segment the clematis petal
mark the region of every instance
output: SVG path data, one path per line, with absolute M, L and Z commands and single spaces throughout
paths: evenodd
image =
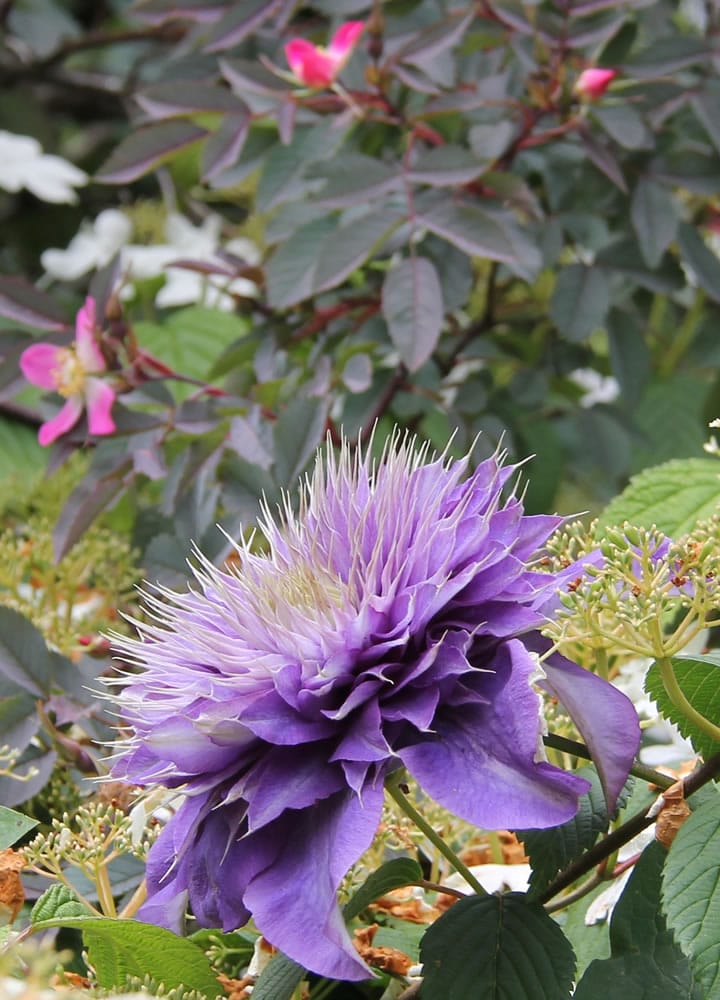
M 59 437 L 68 432 L 78 421 L 83 411 L 83 400 L 78 394 L 69 398 L 56 416 L 41 425 L 38 435 L 38 441 L 43 446 L 50 445 Z
M 83 306 L 78 312 L 76 320 L 76 348 L 78 357 L 87 373 L 98 373 L 106 370 L 106 364 L 96 339 L 96 311 L 95 300 L 91 297 L 87 297 Z
M 337 60 L 305 39 L 294 39 L 285 45 L 285 52 L 288 63 L 292 71 L 299 81 L 306 86 L 316 88 L 322 88 L 330 86 L 333 82 L 338 69 Z
M 115 392 L 108 383 L 100 379 L 88 378 L 85 385 L 85 390 L 88 418 L 88 422 L 90 433 L 97 436 L 108 435 L 114 433 L 116 426 L 111 414 L 111 410 L 116 398 Z
M 613 809 L 639 748 L 641 733 L 637 713 L 631 701 L 619 690 L 591 672 L 580 667 L 558 654 L 553 654 L 542 662 L 546 677 L 539 684 L 563 704 L 569 713 L 590 750 L 601 780 L 609 808 Z
M 483 693 L 488 700 L 438 713 L 431 732 L 420 742 L 399 751 L 399 756 L 424 790 L 448 809 L 470 822 L 487 829 L 510 828 L 545 828 L 565 822 L 577 812 L 577 796 L 588 790 L 589 782 L 536 759 L 539 739 L 538 698 L 528 683 L 538 666 L 519 641 L 512 640 L 500 647 L 492 663 L 496 673 L 490 676 Z
M 20 358 L 20 368 L 25 378 L 34 385 L 47 389 L 54 390 L 58 388 L 59 381 L 58 372 L 62 357 L 67 350 L 56 345 L 45 342 L 41 342 L 32 345 L 23 351 Z
M 263 935 L 290 957 L 301 963 L 306 962 L 309 954 L 313 956 L 313 970 L 326 977 L 354 980 L 367 978 L 372 974 L 354 949 L 337 903 L 337 890 L 346 871 L 370 845 L 381 817 L 383 798 L 382 782 L 375 785 L 365 785 L 361 801 L 350 791 L 338 793 L 309 810 L 287 813 L 282 823 L 284 837 L 281 849 L 271 865 L 251 879 L 244 899 Z

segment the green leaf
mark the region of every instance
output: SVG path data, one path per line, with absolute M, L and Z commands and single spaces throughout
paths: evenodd
M 473 154 L 463 147 L 450 144 L 445 144 L 426 151 L 416 161 L 406 175 L 411 182 L 441 187 L 467 183 L 475 179 L 487 169 L 487 158 L 481 163 Z
M 654 268 L 658 266 L 666 249 L 675 238 L 678 225 L 678 220 L 672 195 L 667 188 L 646 177 L 641 177 L 633 193 L 631 203 L 631 218 L 643 256 L 649 267 Z
M 678 240 L 684 261 L 690 268 L 700 286 L 714 302 L 720 303 L 720 260 L 708 247 L 698 233 L 696 228 L 687 223 L 682 223 L 678 229 Z
M 715 725 L 720 725 L 720 653 L 709 653 L 701 655 L 673 657 L 671 661 L 677 681 L 683 693 L 693 708 Z M 665 690 L 657 661 L 650 667 L 645 682 L 645 689 L 665 717 L 677 725 L 682 735 L 691 741 L 696 752 L 706 759 L 720 750 L 720 744 L 686 717 L 680 708 L 673 703 Z
M 318 218 L 296 230 L 289 239 L 277 248 L 269 259 L 266 268 L 267 293 L 270 305 L 277 309 L 283 309 L 296 304 L 312 295 L 316 269 L 329 239 L 338 227 L 338 222 L 334 215 Z
M 599 527 L 628 522 L 641 527 L 655 526 L 671 537 L 677 537 L 691 530 L 697 522 L 714 514 L 720 500 L 720 464 L 716 459 L 689 458 L 681 460 L 674 460 L 644 471 L 632 477 L 626 489 L 611 502 L 600 517 Z
M 327 416 L 327 400 L 314 398 L 310 399 L 299 398 L 292 401 L 281 413 L 274 427 L 275 478 L 281 487 L 293 487 L 321 442 Z
M 550 306 L 550 314 L 559 331 L 572 341 L 579 342 L 584 340 L 595 330 L 603 324 L 610 305 L 610 288 L 608 276 L 605 270 L 595 266 L 588 266 L 581 264 L 572 264 L 561 269 L 558 275 Z
M 344 153 L 316 172 L 327 175 L 327 182 L 317 195 L 317 204 L 324 207 L 341 208 L 353 205 L 362 205 L 401 186 L 402 180 L 399 164 L 389 165 L 375 158 L 357 153 Z
M 641 1000 L 704 1000 L 688 992 L 687 988 L 678 986 L 677 982 L 664 974 L 660 968 L 650 956 L 632 953 L 605 960 L 594 960 L 588 967 L 579 983 L 573 996 L 575 1000 Z
M 237 315 L 216 309 L 199 306 L 193 306 L 175 311 L 161 324 L 141 321 L 134 324 L 134 331 L 140 346 L 180 374 L 202 379 L 209 378 L 213 367 L 222 353 L 234 343 L 249 332 L 249 324 L 245 319 Z M 171 382 L 173 392 L 177 398 L 183 398 L 194 390 L 192 386 L 187 387 Z
M 623 147 L 633 150 L 647 147 L 649 134 L 642 119 L 636 110 L 628 102 L 616 105 L 607 105 L 593 109 L 593 117 L 597 119 L 608 135 Z
M 88 908 L 80 901 L 72 890 L 66 885 L 56 882 L 51 885 L 38 899 L 31 910 L 30 919 L 31 924 L 36 927 L 49 921 L 62 921 L 66 919 L 83 918 L 88 916 Z
M 696 374 L 686 371 L 677 371 L 670 378 L 653 380 L 648 386 L 635 410 L 634 421 L 641 434 L 633 448 L 631 460 L 631 471 L 636 472 L 672 459 L 697 456 L 702 450 L 705 434 L 702 410 L 707 391 L 707 383 Z
M 4 806 L 0 804 L 0 851 L 11 847 L 27 833 L 38 825 L 38 821 Z
M 716 1000 L 720 995 L 720 796 L 715 795 L 695 810 L 681 827 L 670 849 L 664 872 L 662 892 L 667 923 L 681 948 L 688 957 L 696 980 L 703 987 L 705 1000 Z
M 705 82 L 702 90 L 692 95 L 690 103 L 696 116 L 706 131 L 716 149 L 720 152 L 720 109 L 719 105 L 720 97 L 720 86 L 717 80 L 710 79 Z
M 575 816 L 564 824 L 548 829 L 517 831 L 517 836 L 523 843 L 531 865 L 530 894 L 533 896 L 540 892 L 569 864 L 594 845 L 599 835 L 607 831 L 610 819 L 599 777 L 594 766 L 589 765 L 577 770 L 577 775 L 591 781 L 591 790 L 579 797 L 579 808 Z
M 403 260 L 388 272 L 382 289 L 382 311 L 388 326 L 389 335 L 402 360 L 410 372 L 417 371 L 433 353 L 441 332 L 444 312 L 441 286 L 435 267 L 428 258 L 413 256 Z
M 0 480 L 3 484 L 3 492 L 7 483 L 13 480 L 18 483 L 26 483 L 35 474 L 39 475 L 47 463 L 47 451 L 38 444 L 36 432 L 31 428 L 11 419 L 3 417 L 0 420 Z
M 513 121 L 501 120 L 493 124 L 481 124 L 472 126 L 469 131 L 468 138 L 471 147 L 476 156 L 487 163 L 494 161 L 506 151 L 516 134 L 517 128 Z
M 23 278 L 0 275 L 0 315 L 30 327 L 46 331 L 64 331 L 69 329 L 69 325 L 56 301 L 47 293 L 36 288 Z
M 343 908 L 343 915 L 347 922 L 359 914 L 373 901 L 388 892 L 417 882 L 423 878 L 422 869 L 416 861 L 410 858 L 396 858 L 386 862 L 376 871 L 372 872 Z
M 635 78 L 639 79 L 669 75 L 685 67 L 704 62 L 714 53 L 708 41 L 673 33 L 667 37 L 653 40 L 649 47 L 634 55 L 624 66 L 624 71 L 630 79 Z
M 304 170 L 311 162 L 326 158 L 342 140 L 343 132 L 337 129 L 332 132 L 327 122 L 312 128 L 298 128 L 295 132 L 292 141 L 286 145 L 276 144 L 264 160 L 257 190 L 257 210 L 263 213 L 268 211 L 284 201 L 292 200 L 298 193 L 297 185 Z
M 291 1000 L 296 988 L 305 976 L 305 969 L 300 965 L 282 954 L 278 954 L 273 957 L 256 982 L 253 988 L 253 1000 Z
M 222 993 L 214 971 L 200 948 L 187 938 L 182 938 L 163 928 L 133 920 L 86 916 L 65 916 L 61 914 L 45 919 L 34 919 L 33 924 L 36 931 L 52 927 L 71 927 L 81 931 L 90 963 L 96 971 L 98 985 L 104 989 L 116 988 L 130 977 L 143 979 L 147 976 L 169 989 L 182 985 L 187 990 L 196 990 L 208 1000 L 216 1000 Z
M 26 692 L 38 698 L 48 696 L 54 688 L 61 689 L 66 685 L 78 688 L 78 671 L 66 657 L 49 649 L 40 631 L 18 611 L 0 605 L 0 679 L 4 678 L 18 689 L 11 694 Z M 9 694 L 10 690 L 2 692 Z
M 207 130 L 183 119 L 175 119 L 152 124 L 134 131 L 122 140 L 102 166 L 95 178 L 97 182 L 122 184 L 136 179 L 161 164 L 179 150 L 197 142 L 208 134 Z
M 517 257 L 509 231 L 516 223 L 508 214 L 503 219 L 504 226 L 494 215 L 473 205 L 458 205 L 446 197 L 425 207 L 419 207 L 416 219 L 418 225 L 426 228 L 470 255 L 512 264 L 517 262 Z
M 575 958 L 572 948 L 559 927 L 540 905 L 527 902 L 524 894 L 511 894 L 468 897 L 457 902 L 427 930 L 421 945 L 421 959 L 424 965 L 423 1000 L 517 1000 L 562 1000 L 569 997 L 575 969 Z
M 318 259 L 313 278 L 313 292 L 317 293 L 334 287 L 339 284 L 366 261 L 369 256 L 380 247 L 400 219 L 387 206 L 359 218 L 354 218 L 336 231 L 325 241 Z
M 215 112 L 236 114 L 244 112 L 244 105 L 226 88 L 195 81 L 191 87 L 179 87 L 177 81 L 172 80 L 154 84 L 134 94 L 134 100 L 152 117 L 165 118 L 174 115 L 190 115 L 202 112 Z
M 646 847 L 637 863 L 621 896 L 613 911 L 610 928 L 610 939 L 614 959 L 626 955 L 641 955 L 652 962 L 653 967 L 648 973 L 650 981 L 663 984 L 667 992 L 662 994 L 682 1000 L 691 996 L 693 991 L 692 974 L 688 960 L 676 943 L 672 933 L 668 929 L 661 905 L 661 887 L 667 851 L 659 842 L 655 841 Z

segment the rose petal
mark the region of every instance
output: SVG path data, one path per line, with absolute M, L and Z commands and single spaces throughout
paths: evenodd
M 58 388 L 58 378 L 57 374 L 65 349 L 53 344 L 41 342 L 32 345 L 23 351 L 20 358 L 20 368 L 25 378 L 34 385 L 47 389 L 54 390 Z
M 100 379 L 88 378 L 85 385 L 85 391 L 88 415 L 88 422 L 90 433 L 96 436 L 108 435 L 114 433 L 116 426 L 111 414 L 111 410 L 116 398 L 115 392 L 108 383 Z
M 78 394 L 69 398 L 57 415 L 50 420 L 42 424 L 39 430 L 38 437 L 39 442 L 43 447 L 52 443 L 58 438 L 70 430 L 78 422 L 83 410 L 83 400 Z

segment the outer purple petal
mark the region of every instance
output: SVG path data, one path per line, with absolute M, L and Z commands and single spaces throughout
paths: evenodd
M 81 397 L 77 395 L 69 398 L 56 416 L 41 425 L 38 435 L 39 443 L 43 446 L 49 445 L 72 428 L 80 418 L 83 408 L 83 402 Z
M 20 368 L 25 378 L 34 385 L 47 389 L 56 390 L 59 382 L 57 375 L 61 357 L 66 350 L 51 343 L 41 342 L 32 345 L 22 352 L 20 359 Z
M 362 793 L 362 802 L 351 792 L 339 793 L 310 810 L 286 813 L 280 822 L 285 836 L 281 851 L 270 866 L 251 880 L 245 895 L 245 902 L 264 936 L 291 958 L 330 978 L 355 980 L 367 978 L 372 974 L 354 949 L 337 903 L 337 890 L 345 873 L 371 843 L 381 816 L 383 797 L 382 781 L 374 786 L 366 785 Z
M 489 676 L 488 690 L 481 693 L 491 695 L 490 701 L 442 711 L 433 726 L 434 735 L 428 734 L 422 742 L 398 751 L 400 757 L 425 791 L 448 809 L 470 822 L 487 829 L 508 828 L 545 828 L 565 822 L 577 813 L 577 797 L 590 787 L 586 781 L 536 759 L 539 739 L 538 699 L 528 682 L 537 665 L 520 641 L 512 640 L 500 646 L 494 660 L 488 663 L 497 673 Z
M 619 690 L 591 672 L 580 667 L 558 654 L 553 654 L 542 663 L 547 676 L 540 685 L 560 701 L 568 711 L 590 750 L 604 789 L 609 808 L 613 809 L 639 747 L 641 735 L 637 713 L 631 701 Z

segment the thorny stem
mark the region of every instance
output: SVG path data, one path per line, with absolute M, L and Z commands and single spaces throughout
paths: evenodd
M 657 658 L 657 663 L 666 692 L 673 703 L 686 717 L 690 721 L 716 742 L 720 742 L 720 728 L 705 717 L 692 706 L 682 691 L 675 675 L 671 659 L 666 656 Z
M 443 840 L 411 803 L 400 787 L 405 772 L 401 769 L 390 776 L 385 785 L 385 790 L 403 811 L 425 835 L 428 839 L 464 879 L 477 895 L 486 895 L 485 891 L 481 885 L 469 869 Z
M 539 902 L 546 903 L 555 896 L 635 837 L 654 822 L 656 813 L 653 809 L 653 803 L 637 813 L 566 868 L 538 897 Z M 684 799 L 688 797 L 720 774 L 720 753 L 718 753 L 680 782 Z
M 592 756 L 588 748 L 583 744 L 555 734 L 548 734 L 543 739 L 545 745 L 585 760 L 592 760 Z M 658 787 L 664 790 L 676 783 L 676 779 L 653 769 L 636 760 L 630 768 L 630 774 Z

